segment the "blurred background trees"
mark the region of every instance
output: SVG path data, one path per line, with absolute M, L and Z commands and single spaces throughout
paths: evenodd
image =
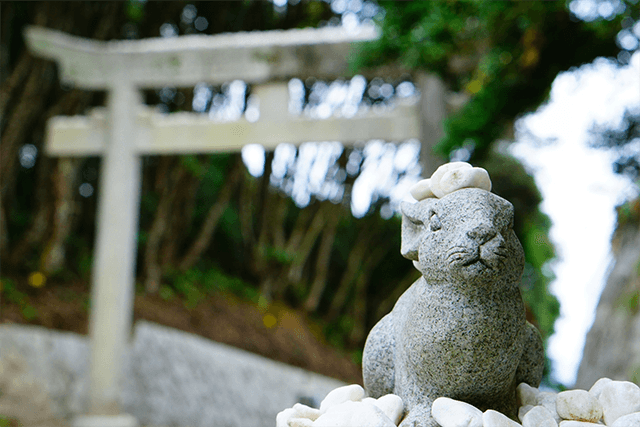
M 547 290 L 552 277 L 547 267 L 556 255 L 548 237 L 549 219 L 539 211 L 541 196 L 524 168 L 500 149 L 500 142 L 511 139 L 514 119 L 543 102 L 557 73 L 602 56 L 617 56 L 616 34 L 638 16 L 632 0 L 611 2 L 611 12 L 588 22 L 576 18 L 571 5 L 563 2 L 375 2 L 366 0 L 201 2 L 2 2 L 0 113 L 2 140 L 0 147 L 0 254 L 2 281 L 2 304 L 20 304 L 24 316 L 37 323 L 37 313 L 29 309 L 29 298 L 45 287 L 63 287 L 80 280 L 87 288 L 92 259 L 100 159 L 52 159 L 42 154 L 46 121 L 53 116 L 83 114 L 104 103 L 104 94 L 60 85 L 54 63 L 32 57 L 23 45 L 22 32 L 25 25 L 40 25 L 91 39 L 106 40 L 341 25 L 348 28 L 374 21 L 381 27 L 381 38 L 353 55 L 353 79 L 336 82 L 292 81 L 289 88 L 298 92 L 299 110 L 306 113 L 326 101 L 330 93 L 343 93 L 333 112 L 353 95 L 359 109 L 393 104 L 395 98 L 414 95 L 413 76 L 418 69 L 437 74 L 456 95 L 444 125 L 445 136 L 434 149 L 444 160 L 466 160 L 490 170 L 495 191 L 516 205 L 516 231 L 525 249 L 527 262 L 522 285 L 531 321 L 538 324 L 546 338 L 552 333 L 559 304 Z M 350 149 L 331 143 L 307 144 L 301 147 L 284 146 L 275 152 L 260 154 L 256 171 L 238 154 L 145 157 L 137 261 L 138 291 L 195 306 L 210 292 L 232 291 L 263 305 L 278 299 L 321 320 L 334 344 L 359 350 L 370 327 L 391 308 L 396 299 L 419 275 L 399 254 L 399 218 L 393 213 L 399 199 L 398 188 L 406 188 L 420 174 L 416 142 L 365 142 Z M 196 111 L 218 119 L 231 119 L 247 112 L 252 89 L 238 81 L 216 87 L 204 83 L 193 88 L 158 88 L 144 93 L 146 103 L 167 112 Z M 385 169 L 384 178 L 371 185 L 365 209 L 354 209 L 354 200 L 369 171 Z M 638 171 L 637 162 L 621 156 L 621 169 Z M 391 67 L 395 78 L 368 78 Z M 607 134 L 608 142 L 621 140 L 616 132 Z

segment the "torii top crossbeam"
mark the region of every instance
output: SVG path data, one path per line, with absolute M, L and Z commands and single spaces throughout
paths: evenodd
M 170 86 L 188 86 L 203 82 L 218 84 L 235 79 L 253 83 L 297 77 L 334 78 L 344 76 L 347 70 L 347 61 L 352 43 L 375 40 L 379 35 L 373 26 L 365 26 L 354 32 L 349 32 L 341 28 L 303 29 L 237 33 L 211 36 L 195 35 L 167 38 L 102 42 L 72 36 L 58 31 L 37 27 L 27 27 L 25 34 L 31 49 L 40 56 L 59 62 L 61 80 L 88 89 L 102 89 L 111 85 L 115 75 L 139 88 Z

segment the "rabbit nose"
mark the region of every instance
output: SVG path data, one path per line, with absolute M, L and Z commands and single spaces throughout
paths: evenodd
M 494 238 L 497 234 L 495 230 L 490 227 L 482 225 L 480 225 L 467 232 L 467 236 L 480 244 L 482 244 Z

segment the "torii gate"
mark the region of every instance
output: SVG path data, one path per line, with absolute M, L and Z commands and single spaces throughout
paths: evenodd
M 103 155 L 92 288 L 90 330 L 91 344 L 89 416 L 76 419 L 75 426 L 136 426 L 136 419 L 120 413 L 119 399 L 122 358 L 130 331 L 132 318 L 141 167 L 140 156 L 144 154 L 173 154 L 238 151 L 246 144 L 258 143 L 270 149 L 283 142 L 298 144 L 308 141 L 337 140 L 347 143 L 371 139 L 402 140 L 419 137 L 424 147 L 433 145 L 441 135 L 440 124 L 444 116 L 444 88 L 437 78 L 423 75 L 418 82 L 422 95 L 420 103 L 398 106 L 393 110 L 381 113 L 371 112 L 351 118 L 310 119 L 289 114 L 287 85 L 283 83 L 263 83 L 298 77 L 338 78 L 346 73 L 350 43 L 374 40 L 378 36 L 374 28 L 366 27 L 353 34 L 339 28 L 328 28 L 147 39 L 132 41 L 97 42 L 38 27 L 29 27 L 25 33 L 28 45 L 35 54 L 57 61 L 62 81 L 87 89 L 107 89 L 107 109 L 95 109 L 88 117 L 54 117 L 47 125 L 46 153 L 53 156 Z M 238 78 L 255 85 L 253 91 L 261 101 L 260 119 L 252 123 L 243 118 L 232 122 L 216 122 L 203 115 L 192 113 L 158 114 L 142 104 L 139 89 L 167 86 L 193 86 L 200 82 L 218 84 Z

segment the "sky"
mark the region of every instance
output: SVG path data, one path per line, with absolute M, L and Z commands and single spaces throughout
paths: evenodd
M 553 364 L 553 377 L 568 387 L 574 384 L 587 332 L 594 320 L 595 310 L 612 260 L 610 242 L 616 219 L 614 207 L 637 192 L 637 188 L 627 179 L 612 172 L 613 153 L 606 150 L 590 148 L 588 131 L 594 123 L 618 126 L 626 107 L 640 109 L 640 54 L 637 50 L 628 65 L 620 67 L 615 61 L 600 58 L 573 71 L 559 74 L 552 85 L 549 101 L 535 112 L 520 119 L 516 124 L 516 142 L 510 146 L 510 152 L 524 163 L 533 175 L 543 197 L 541 208 L 552 220 L 550 236 L 558 251 L 559 260 L 550 266 L 556 278 L 551 285 L 551 291 L 561 302 L 561 316 L 555 325 L 556 333 L 550 338 L 547 353 Z

